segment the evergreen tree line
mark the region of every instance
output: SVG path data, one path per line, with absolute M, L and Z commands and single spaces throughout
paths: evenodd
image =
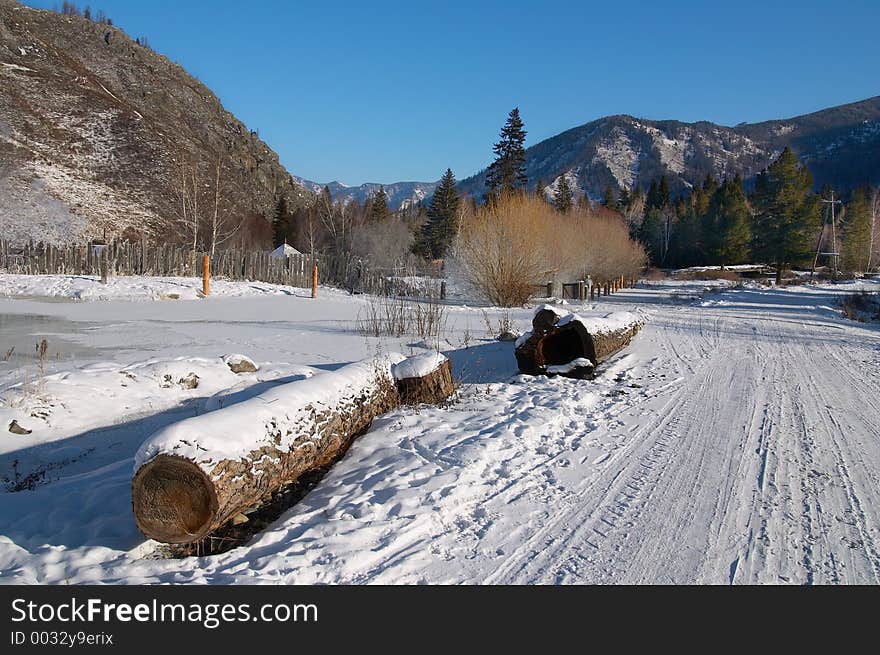
M 639 187 L 631 192 L 624 190 L 615 199 L 613 190 L 606 191 L 604 203 L 628 217 L 631 233 L 643 243 L 654 266 L 676 268 L 703 265 L 729 266 L 748 263 L 770 263 L 778 268 L 779 274 L 791 267 L 810 268 L 818 252 L 839 252 L 841 270 L 853 272 L 864 272 L 878 265 L 878 190 L 861 189 L 852 193 L 847 203 L 837 209 L 837 242 L 832 244 L 828 206 L 821 201 L 831 197 L 831 189 L 825 189 L 820 195 L 813 192 L 813 178 L 806 166 L 800 164 L 792 151 L 787 149 L 756 177 L 754 189 L 748 194 L 739 175 L 720 181 L 709 175 L 702 183 L 678 198 L 672 199 L 665 176 L 653 181 L 645 193 Z M 826 255 L 818 263 L 825 264 L 829 260 Z
M 755 178 L 754 188 L 748 193 L 739 175 L 719 181 L 710 175 L 691 191 L 674 199 L 665 176 L 652 181 L 647 190 L 606 188 L 602 202 L 608 215 L 615 215 L 627 225 L 631 236 L 643 245 L 653 265 L 668 268 L 708 265 L 731 266 L 746 263 L 776 264 L 780 277 L 786 268 L 811 266 L 817 251 L 839 250 L 842 270 L 867 271 L 880 264 L 880 191 L 858 189 L 839 210 L 837 244 L 831 244 L 830 230 L 823 228 L 823 197 L 830 196 L 830 188 L 821 194 L 813 193 L 813 177 L 788 148 Z M 370 258 L 378 265 L 397 265 L 411 255 L 431 261 L 445 258 L 461 228 L 462 217 L 477 208 L 476 200 L 460 196 L 453 171 L 447 168 L 427 206 L 420 202 L 397 211 L 389 209 L 383 187 L 362 204 L 355 201 L 335 202 L 326 186 L 311 206 L 290 212 L 280 199 L 274 223 L 275 246 L 285 241 L 303 252 L 327 252 L 345 256 L 354 254 Z M 525 129 L 517 107 L 511 111 L 493 149 L 495 159 L 486 172 L 487 193 L 483 204 L 490 206 L 506 196 L 526 195 Z M 561 175 L 549 197 L 541 180 L 535 186 L 535 195 L 563 214 L 596 212 L 585 195 L 578 197 L 567 175 Z

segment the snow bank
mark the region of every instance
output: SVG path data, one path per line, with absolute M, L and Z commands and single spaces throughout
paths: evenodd
M 59 275 L 25 275 L 0 273 L 0 296 L 11 297 L 47 297 L 94 301 L 117 300 L 193 300 L 201 298 L 202 278 L 170 277 L 120 276 L 110 277 L 107 284 L 101 284 L 99 276 Z M 212 279 L 210 297 L 234 297 L 268 295 L 294 295 L 303 291 L 294 287 L 258 282 Z
M 393 353 L 351 364 L 335 371 L 319 374 L 307 380 L 301 380 L 281 385 L 243 402 L 173 424 L 157 432 L 140 447 L 135 456 L 134 471 L 160 454 L 176 455 L 196 461 L 209 476 L 219 462 L 229 459 L 236 460 L 263 446 L 270 445 L 277 450 L 288 452 L 294 442 L 303 437 L 299 430 L 304 418 L 314 413 L 353 400 L 379 383 L 382 377 L 391 378 L 391 367 L 405 359 L 401 354 Z M 269 427 L 262 436 L 255 439 L 254 426 Z
M 447 360 L 446 356 L 438 352 L 429 352 L 417 356 L 411 357 L 393 366 L 392 371 L 395 380 L 399 380 L 424 377 L 436 370 Z

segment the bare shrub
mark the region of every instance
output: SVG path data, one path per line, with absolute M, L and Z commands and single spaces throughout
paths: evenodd
M 630 238 L 626 224 L 619 215 L 609 212 L 598 213 L 584 205 L 562 215 L 546 202 L 523 194 L 504 196 L 495 202 L 466 211 L 455 247 L 454 257 L 465 278 L 478 292 L 493 304 L 507 307 L 524 305 L 533 294 L 537 285 L 553 280 L 568 282 L 584 279 L 588 275 L 598 282 L 609 281 L 622 277 L 636 278 L 646 263 L 646 256 L 642 247 Z
M 353 228 L 352 248 L 354 255 L 364 258 L 374 267 L 381 268 L 392 268 L 406 264 L 410 257 L 410 250 L 413 240 L 413 233 L 405 221 L 397 217 L 392 217 L 387 220 L 379 223 L 368 223 L 357 225 Z
M 880 320 L 880 294 L 872 293 L 865 291 L 855 293 L 847 294 L 840 300 L 843 316 L 849 319 L 861 322 L 865 322 L 869 320 Z
M 564 259 L 561 268 L 568 281 L 582 279 L 589 275 L 599 283 L 612 281 L 622 277 L 629 279 L 637 278 L 647 263 L 647 256 L 642 246 L 631 238 L 627 226 L 619 215 L 606 211 L 596 212 L 580 207 L 576 211 L 564 216 L 561 228 L 552 235 L 562 249 Z
M 367 305 L 359 314 L 357 322 L 358 329 L 362 334 L 373 337 L 414 335 L 432 343 L 438 350 L 441 337 L 446 328 L 446 315 L 445 306 L 440 300 L 439 293 L 428 293 L 425 298 L 417 300 L 398 296 L 372 296 Z
M 546 226 L 542 224 L 548 215 L 556 213 L 549 205 L 523 195 L 510 195 L 472 211 L 466 211 L 455 247 L 455 255 L 465 277 L 476 290 L 493 304 L 503 306 L 520 306 L 525 304 L 532 294 L 532 285 L 553 273 L 550 253 L 544 252 Z

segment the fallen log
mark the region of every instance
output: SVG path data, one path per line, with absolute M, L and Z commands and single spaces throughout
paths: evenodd
M 617 312 L 601 318 L 584 318 L 567 311 L 562 311 L 551 305 L 544 305 L 536 309 L 533 319 L 533 329 L 520 337 L 515 344 L 515 353 L 520 372 L 532 375 L 559 375 L 582 379 L 592 378 L 598 365 L 628 345 L 643 325 L 643 320 L 637 315 L 627 312 Z
M 445 382 L 450 363 L 441 355 L 432 355 L 432 366 L 422 360 L 412 363 L 397 354 L 380 357 L 279 386 L 246 401 L 176 423 L 157 432 L 141 446 L 135 458 L 135 473 L 132 483 L 132 505 L 137 526 L 145 536 L 161 542 L 179 544 L 195 542 L 240 516 L 244 510 L 258 506 L 283 486 L 292 483 L 304 473 L 328 465 L 344 452 L 355 438 L 368 430 L 374 418 L 401 404 L 402 396 L 409 402 L 440 402 L 453 391 Z M 409 375 L 414 371 L 425 375 Z

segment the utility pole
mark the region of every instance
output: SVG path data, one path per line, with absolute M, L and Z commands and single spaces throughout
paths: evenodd
M 840 200 L 835 200 L 834 195 L 834 191 L 831 190 L 831 200 L 822 199 L 821 202 L 830 206 L 831 214 L 831 226 L 832 240 L 830 252 L 821 252 L 822 238 L 826 224 L 823 217 L 822 224 L 810 277 L 812 279 L 817 265 L 819 256 L 823 255 L 831 257 L 833 266 L 833 280 L 837 280 L 839 269 L 839 252 L 837 248 L 836 229 L 835 205 L 842 204 Z

